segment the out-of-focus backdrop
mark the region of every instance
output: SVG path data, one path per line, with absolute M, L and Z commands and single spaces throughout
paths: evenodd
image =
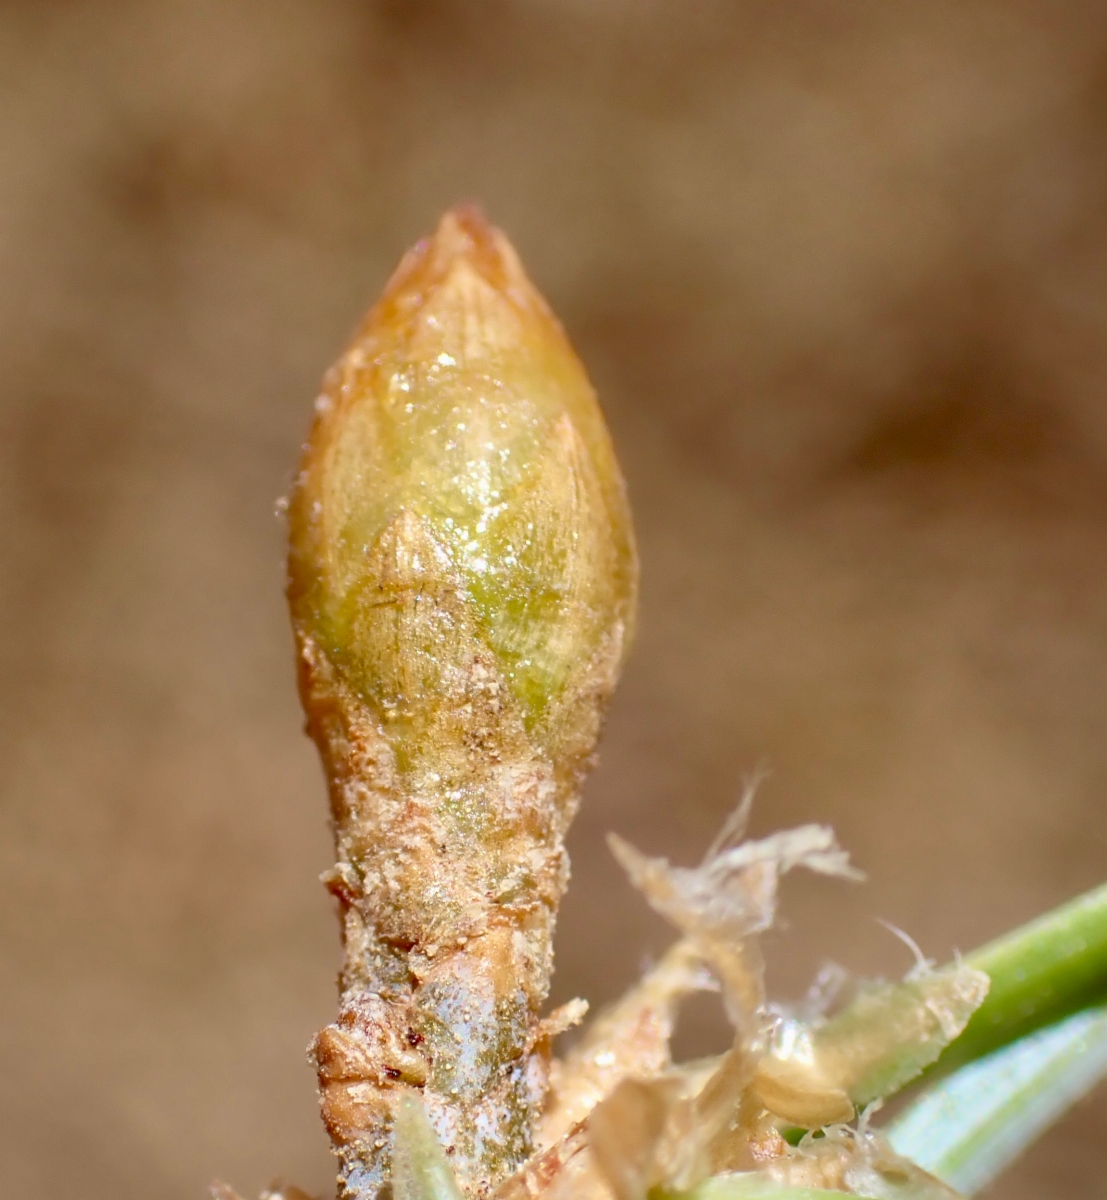
M 574 880 L 560 926 L 555 998 L 610 999 L 667 940 L 607 855 L 606 829 L 681 861 L 696 861 L 752 771 L 767 767 L 754 830 L 829 820 L 870 878 L 865 887 L 794 877 L 770 949 L 774 990 L 795 997 L 827 956 L 865 973 L 899 974 L 910 956 L 874 919 L 895 921 L 941 960 L 1107 877 L 1107 24 L 1101 0 L 379 0 L 8 0 L 0 10 L 0 788 L 0 1191 L 16 1200 L 198 1200 L 216 1175 L 250 1195 L 278 1175 L 325 1194 L 333 1176 L 303 1049 L 333 1012 L 337 927 L 317 875 L 331 862 L 320 769 L 300 726 L 283 598 L 282 529 L 273 507 L 289 481 L 318 380 L 406 247 L 458 199 L 477 199 L 509 233 L 594 374 L 630 484 L 644 563 L 641 632 L 572 841 Z M 1107 1165 L 1107 1095 L 1100 1091 L 1039 1146 L 994 1194 L 1064 1200 L 1098 1194 Z M 689 1054 L 722 1039 L 718 1012 L 696 1006 L 680 1032 Z

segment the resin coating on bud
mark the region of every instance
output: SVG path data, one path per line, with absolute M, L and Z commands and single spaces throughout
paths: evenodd
M 494 654 L 532 729 L 542 729 L 600 652 L 620 660 L 633 615 L 636 563 L 624 486 L 589 380 L 559 326 L 524 273 L 509 242 L 471 211 L 446 215 L 435 235 L 409 252 L 347 353 L 327 379 L 294 498 L 290 594 L 296 621 L 311 630 L 353 688 L 385 718 L 414 720 L 436 697 L 445 662 L 429 662 L 425 647 L 398 647 L 388 615 L 379 611 L 405 594 L 446 591 L 462 594 L 477 635 Z
M 301 695 L 329 780 L 339 863 L 326 878 L 342 909 L 346 952 L 340 1018 L 315 1041 L 324 1117 L 342 1162 L 346 1194 L 373 1197 L 389 1182 L 394 1115 L 405 1096 L 417 1095 L 467 1193 L 484 1194 L 531 1153 L 549 1046 L 538 1015 L 548 991 L 554 918 L 568 876 L 563 840 L 632 629 L 637 567 L 625 488 L 586 372 L 504 237 L 469 210 L 458 210 L 407 255 L 348 350 L 326 379 L 290 505 L 289 597 L 300 658 Z

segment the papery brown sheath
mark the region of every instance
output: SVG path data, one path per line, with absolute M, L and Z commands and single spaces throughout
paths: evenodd
M 637 564 L 624 485 L 587 375 L 505 237 L 466 208 L 445 215 L 434 236 L 408 253 L 349 348 L 325 381 L 290 503 L 289 598 L 298 650 L 301 698 L 328 777 L 338 862 L 325 878 L 341 907 L 345 950 L 339 1018 L 314 1041 L 325 1121 L 341 1161 L 341 1187 L 348 1196 L 375 1197 L 389 1182 L 393 1119 L 402 1096 L 418 1094 L 466 1192 L 479 1196 L 513 1172 L 529 1155 L 544 1091 L 552 1025 L 538 1016 L 548 992 L 555 913 L 569 874 L 563 843 L 634 622 Z

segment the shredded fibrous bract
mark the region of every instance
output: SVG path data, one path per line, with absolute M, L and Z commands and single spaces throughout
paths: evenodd
M 959 967 L 890 985 L 872 985 L 841 1013 L 828 1019 L 817 1010 L 808 1021 L 774 1019 L 765 999 L 756 937 L 773 922 L 779 877 L 797 866 L 847 878 L 858 877 L 828 828 L 810 825 L 757 841 L 718 846 L 698 868 L 675 868 L 662 859 L 649 859 L 620 839 L 611 839 L 616 856 L 653 906 L 685 934 L 681 946 L 693 946 L 722 983 L 736 1031 L 734 1046 L 705 1077 L 702 1066 L 694 1074 L 671 1069 L 652 1078 L 622 1082 L 589 1119 L 599 1127 L 594 1153 L 617 1200 L 642 1200 L 650 1191 L 688 1191 L 721 1174 L 743 1172 L 795 1186 L 830 1188 L 859 1195 L 948 1196 L 950 1191 L 911 1165 L 902 1188 L 891 1183 L 906 1169 L 876 1133 L 844 1131 L 856 1107 L 894 1091 L 927 1066 L 960 1031 L 987 992 L 987 976 Z M 779 1131 L 787 1124 L 843 1129 L 835 1139 L 789 1147 Z M 614 1132 L 634 1125 L 636 1112 L 638 1129 L 650 1129 L 649 1137 L 619 1139 Z

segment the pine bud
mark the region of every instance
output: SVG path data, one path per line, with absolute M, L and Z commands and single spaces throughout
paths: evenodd
M 582 366 L 503 235 L 467 209 L 446 214 L 434 236 L 409 252 L 351 346 L 326 379 L 290 506 L 290 604 L 300 657 L 301 695 L 329 780 L 339 863 L 326 877 L 343 910 L 346 955 L 340 1019 L 315 1042 L 325 1119 L 340 1154 L 347 1193 L 371 1197 L 388 1181 L 392 1124 L 401 1098 L 415 1088 L 466 1190 L 477 1195 L 507 1175 L 530 1153 L 549 1043 L 538 1013 L 548 991 L 553 923 L 568 874 L 563 841 L 633 623 L 637 567 L 625 490 L 600 412 Z

